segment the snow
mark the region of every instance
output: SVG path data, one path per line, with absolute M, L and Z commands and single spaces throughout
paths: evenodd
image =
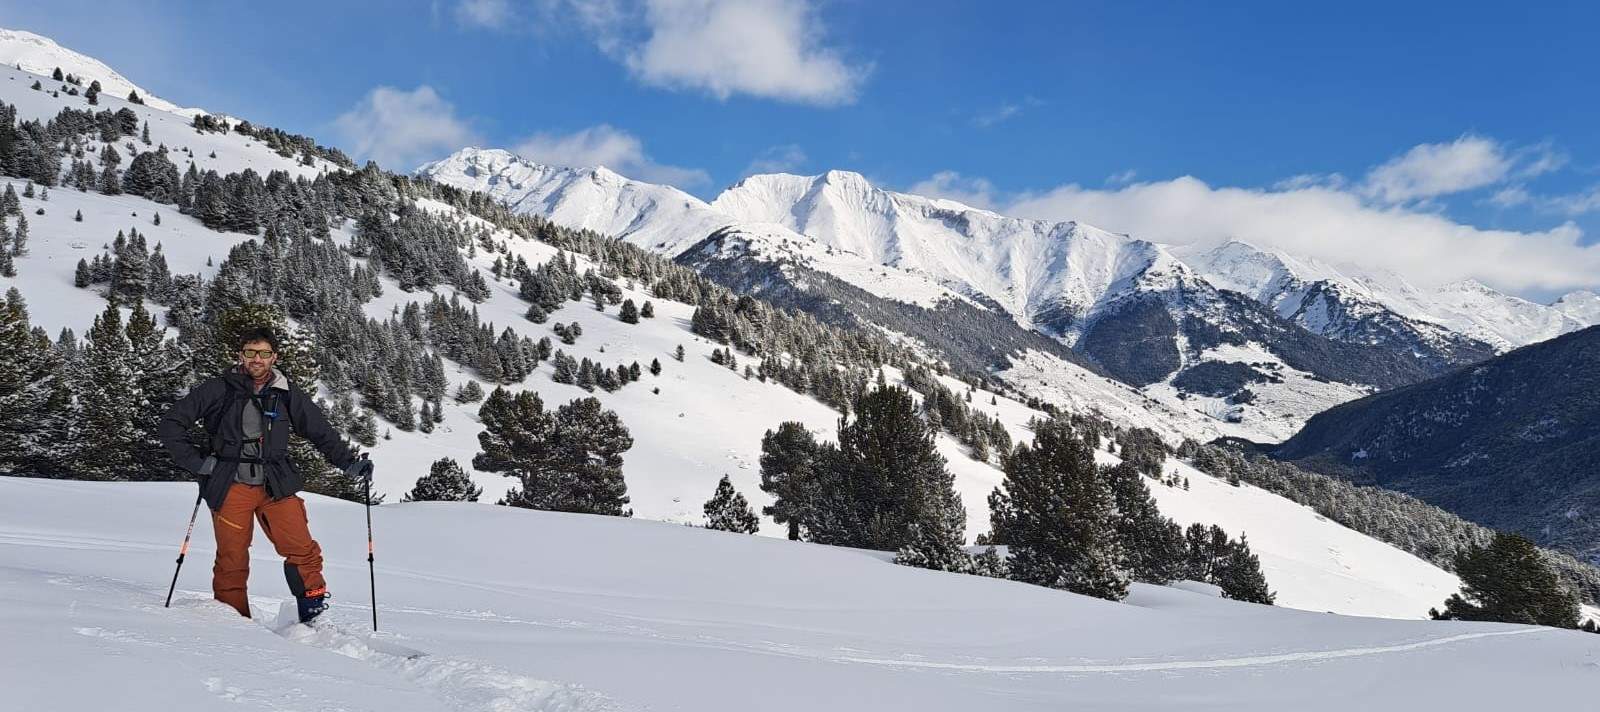
M 319 629 L 275 634 L 276 615 L 286 598 L 277 558 L 263 540 L 255 545 L 251 587 L 255 621 L 209 600 L 210 529 L 200 521 L 170 609 L 161 607 L 194 486 L 169 483 L 96 483 L 0 478 L 0 685 L 16 709 L 236 710 L 705 710 L 938 710 L 1184 709 L 1273 710 L 1581 708 L 1600 659 L 1600 636 L 1514 625 L 1355 618 L 1227 601 L 1183 583 L 1171 588 L 1135 585 L 1127 602 L 1114 603 L 1012 582 L 904 568 L 871 553 L 643 521 L 454 503 L 387 504 L 372 509 L 380 633 L 371 638 L 362 506 L 307 495 L 311 529 L 323 546 L 334 605 Z M 399 645 L 426 653 L 415 660 L 394 653 Z
M 40 76 L 46 88 L 57 88 L 63 83 L 58 81 L 52 86 L 51 75 L 56 68 L 82 79 L 84 90 L 96 79 L 101 83 L 102 90 L 107 96 L 125 100 L 132 91 L 137 91 L 146 104 L 157 110 L 182 116 L 186 118 L 207 112 L 199 109 L 183 108 L 153 95 L 133 83 L 100 61 L 62 47 L 49 38 L 25 31 L 0 28 L 0 63 L 10 68 L 17 68 Z
M 1440 287 L 1431 295 L 1438 304 L 1446 325 L 1505 350 L 1553 338 L 1595 323 L 1582 321 L 1592 315 L 1581 316 L 1505 294 L 1474 280 L 1465 280 Z
M 1600 324 L 1600 294 L 1583 290 L 1567 293 L 1552 304 L 1553 308 L 1587 326 Z
M 491 281 L 491 298 L 478 306 L 481 319 L 538 339 L 556 323 L 581 322 L 585 332 L 575 345 L 557 345 L 575 358 L 588 357 L 606 365 L 660 360 L 664 372 L 611 393 L 586 391 L 551 381 L 548 361 L 518 387 L 539 391 L 548 408 L 591 395 L 619 414 L 636 441 L 625 457 L 624 473 L 637 517 L 671 522 L 701 523 L 703 505 L 724 473 L 757 509 L 771 502 L 759 488 L 760 439 L 764 432 L 787 420 L 800 421 L 821 438 L 832 439 L 838 414 L 814 399 L 711 363 L 710 352 L 719 346 L 689 332 L 692 306 L 658 299 L 623 285 L 625 297 L 655 303 L 657 317 L 632 325 L 621 322 L 614 306 L 603 314 L 584 302 L 568 302 L 540 326 L 521 318 L 525 306 L 509 283 Z M 174 273 L 215 272 L 203 265 L 209 255 L 219 264 L 229 247 L 246 237 L 213 232 L 177 213 L 164 214 L 162 227 L 138 223 L 148 216 L 122 217 L 151 205 L 139 198 L 53 190 L 47 214 L 34 222 L 33 255 L 19 259 L 16 283 L 21 287 L 35 322 L 53 333 L 65 325 L 83 334 L 104 303 L 95 293 L 70 286 L 75 259 L 99 247 L 99 241 L 77 250 L 71 244 L 133 224 L 162 242 Z M 1256 545 L 1284 605 L 1371 615 L 1419 616 L 1454 588 L 1451 576 L 1413 557 L 1406 576 L 1436 582 L 1424 593 L 1396 595 L 1385 587 L 1395 573 L 1386 567 L 1359 570 L 1354 585 L 1373 589 L 1367 595 L 1329 601 L 1322 596 L 1351 575 L 1345 564 L 1323 552 L 1376 542 L 1336 526 L 1281 540 L 1267 528 Z M 1246 433 L 1201 414 L 1147 401 L 1148 396 L 1050 357 L 1033 354 L 1042 364 L 1032 377 L 1041 379 L 1036 388 L 1017 373 L 1024 391 L 1082 412 L 1097 411 L 1122 424 L 1151 426 L 1171 439 Z M 468 470 L 477 448 L 477 406 L 445 400 L 445 419 L 432 434 L 396 431 L 371 450 L 377 469 L 375 491 L 397 502 L 438 457 L 451 457 Z M 937 444 L 949 462 L 968 513 L 968 540 L 987 530 L 987 496 L 1002 478 L 995 466 L 971 461 L 960 445 L 942 434 Z M 1039 414 L 1010 399 L 979 390 L 973 406 L 1001 418 L 1018 442 L 1027 438 L 1026 421 Z M 1195 500 L 1196 521 L 1220 524 L 1231 531 L 1262 529 L 1237 516 L 1227 497 L 1240 496 L 1241 489 L 1207 491 L 1223 500 Z M 384 294 L 365 305 L 368 314 L 381 320 L 410 301 L 427 301 L 428 293 L 406 293 L 386 277 Z M 516 254 L 535 266 L 557 254 L 554 247 L 500 233 Z M 513 483 L 497 474 L 472 472 L 488 503 L 498 499 Z M 1310 522 L 1316 514 L 1275 496 L 1261 506 L 1286 508 L 1281 516 Z M 471 377 L 452 362 L 446 362 L 452 390 Z M 763 517 L 763 534 L 782 537 L 784 528 Z M 1317 577 L 1294 568 L 1294 562 L 1313 561 L 1321 572 Z M 474 263 L 487 273 L 494 255 L 480 250 Z M 86 219 L 82 224 L 65 217 L 81 206 Z M 1282 546 L 1284 569 L 1267 554 Z M 686 348 L 684 363 L 670 356 L 680 343 Z M 428 203 L 426 209 L 449 211 L 442 203 Z M 347 229 L 335 232 L 335 240 L 349 239 Z M 961 383 L 948 379 L 945 385 L 961 392 Z
M 1434 325 L 1486 342 L 1501 352 L 1545 340 L 1573 330 L 1600 323 L 1600 297 L 1585 291 L 1573 292 L 1551 305 L 1537 304 L 1496 290 L 1475 280 L 1465 280 L 1431 289 L 1419 288 L 1398 274 L 1351 265 L 1336 266 L 1308 258 L 1260 248 L 1235 239 L 1213 248 L 1199 244 L 1171 249 L 1217 287 L 1240 292 L 1276 309 L 1282 317 L 1293 317 L 1310 289 L 1320 283 L 1338 292 L 1347 309 L 1357 315 L 1385 310 L 1418 322 L 1421 336 L 1428 338 Z M 1313 332 L 1325 334 L 1330 324 L 1309 314 L 1300 321 Z
M 481 192 L 509 204 L 512 210 L 545 216 L 557 224 L 578 229 L 587 229 L 629 241 L 635 245 L 674 256 L 733 221 L 697 198 L 675 188 L 627 179 L 601 166 L 579 169 L 541 165 L 500 149 L 465 148 L 444 159 L 422 165 L 415 172 L 445 184 Z
M 491 282 L 491 297 L 477 307 L 483 320 L 538 339 L 556 323 L 581 322 L 585 333 L 574 346 L 558 345 L 570 355 L 609 365 L 660 360 L 664 372 L 612 393 L 590 393 L 551 381 L 548 362 L 517 387 L 538 390 L 549 409 L 575 398 L 593 396 L 618 414 L 636 439 L 623 468 L 637 517 L 681 524 L 702 522 L 701 507 L 725 473 L 758 510 L 770 501 L 758 487 L 761 434 L 787 420 L 799 421 L 821 438 L 832 439 L 838 414 L 812 398 L 710 363 L 712 345 L 689 332 L 692 306 L 656 299 L 624 283 L 624 294 L 638 303 L 654 301 L 657 316 L 632 326 L 621 322 L 614 306 L 602 314 L 586 303 L 567 303 L 540 326 L 522 318 L 526 306 L 507 282 Z M 1213 479 L 1174 465 L 1191 478 L 1192 491 L 1156 492 L 1169 516 L 1251 533 L 1269 579 L 1285 606 L 1376 616 L 1417 617 L 1455 588 L 1454 578 L 1431 565 L 1341 527 L 1322 522 L 1313 511 L 1254 489 L 1206 486 Z M 107 196 L 56 187 L 49 201 L 22 199 L 32 227 L 31 254 L 17 260 L 18 278 L 0 278 L 0 289 L 18 285 L 28 302 L 33 321 L 52 334 L 66 326 L 82 334 L 105 304 L 94 292 L 70 286 L 77 258 L 91 256 L 120 229 L 135 227 L 163 246 L 173 274 L 212 273 L 231 247 L 248 237 L 211 231 L 172 209 L 131 196 Z M 1049 356 L 1030 352 L 1005 376 L 1024 392 L 1079 412 L 1096 412 L 1124 426 L 1148 426 L 1174 442 L 1186 436 L 1205 441 L 1223 434 L 1264 439 L 1250 424 L 1227 424 L 1179 403 L 1168 404 Z M 445 400 L 445 421 L 431 434 L 395 431 L 371 450 L 377 466 L 375 490 L 395 503 L 438 457 L 452 457 L 467 470 L 477 449 L 477 406 Z M 180 119 L 135 106 L 150 115 L 153 137 L 179 147 L 181 141 L 211 141 L 195 151 L 203 166 L 232 171 L 248 165 L 310 171 L 237 134 L 195 134 Z M 988 530 L 987 496 L 1002 477 L 994 465 L 972 461 L 957 443 L 942 434 L 936 443 L 949 462 L 968 514 L 968 539 Z M 1013 400 L 979 390 L 972 406 L 1002 419 L 1016 441 L 1028 440 L 1027 421 L 1038 414 Z M 406 293 L 385 277 L 385 293 L 365 306 L 368 314 L 381 320 L 410 301 L 427 301 L 431 293 Z M 501 233 L 494 236 L 535 266 L 557 254 L 552 246 Z M 30 113 L 52 116 L 60 100 L 23 89 L 17 101 Z M 472 471 L 490 503 L 512 484 L 506 477 Z M 771 241 L 809 242 L 775 226 L 761 236 Z M 472 376 L 447 362 L 452 389 Z M 487 274 L 495 254 L 480 250 L 473 263 Z M 423 209 L 452 214 L 449 205 L 424 200 Z M 764 518 L 763 534 L 781 536 L 784 529 Z M 681 343 L 687 356 L 681 364 L 670 355 Z M 334 232 L 334 240 L 349 240 L 349 225 Z M 1258 360 L 1268 356 L 1253 353 L 1221 355 Z M 162 226 L 151 225 L 151 212 L 162 211 Z M 597 180 L 622 180 L 613 174 L 596 172 Z M 958 382 L 945 379 L 951 389 L 964 390 Z M 84 222 L 70 219 L 80 209 Z M 219 159 L 206 157 L 213 146 Z

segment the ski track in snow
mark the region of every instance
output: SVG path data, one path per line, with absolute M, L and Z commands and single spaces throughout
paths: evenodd
M 1202 660 L 1182 660 L 1136 663 L 1065 665 L 989 665 L 848 657 L 840 659 L 845 662 L 899 667 L 1001 673 L 1103 673 L 1159 671 L 1247 667 L 1299 662 L 1310 662 L 1404 652 L 1457 643 L 1473 639 L 1549 632 L 1549 629 L 1531 627 L 1524 629 L 1462 634 L 1397 645 L 1300 652 L 1270 655 Z
M 313 628 L 296 625 L 280 626 L 282 611 L 293 611 L 292 601 L 284 606 L 275 618 L 263 604 L 281 602 L 279 598 L 252 596 L 253 619 L 262 629 L 294 644 L 312 647 L 366 663 L 415 685 L 452 709 L 462 712 L 620 712 L 625 709 L 602 694 L 578 686 L 539 679 L 468 659 L 439 656 L 423 651 L 421 658 L 406 655 L 404 646 L 364 633 L 351 633 L 361 621 L 341 620 Z M 219 676 L 202 681 L 207 690 L 230 702 L 242 702 L 277 710 L 300 710 L 314 708 L 315 699 L 286 700 L 282 691 L 254 690 L 230 684 Z M 160 593 L 134 583 L 112 578 L 58 575 L 46 579 L 51 584 L 79 590 L 96 590 L 138 594 L 134 599 L 151 602 L 131 604 L 130 608 L 150 612 L 162 610 Z M 205 651 L 184 651 L 179 640 L 153 637 L 134 632 L 93 627 L 73 627 L 75 634 L 117 644 L 201 654 Z M 201 592 L 178 591 L 171 608 L 203 614 L 217 613 L 210 597 Z M 340 613 L 363 616 L 369 607 L 345 605 Z M 294 675 L 316 674 L 295 670 Z

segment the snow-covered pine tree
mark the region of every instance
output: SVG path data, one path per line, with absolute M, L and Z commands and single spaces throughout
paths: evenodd
M 716 530 L 739 533 L 754 534 L 758 532 L 760 524 L 759 519 L 742 494 L 736 491 L 726 474 L 720 480 L 714 494 L 703 506 L 707 528 Z
M 1002 459 L 1005 480 L 989 497 L 994 542 L 1010 545 L 1010 570 L 1015 580 L 1112 600 L 1125 598 L 1129 581 L 1124 554 L 1116 538 L 1114 498 L 1099 477 L 1092 450 L 1062 418 L 1039 423 L 1032 445 L 1020 445 Z
M 78 396 L 83 436 L 81 442 L 60 444 L 73 450 L 74 476 L 94 480 L 119 480 L 140 468 L 134 458 L 142 449 L 143 438 L 139 428 L 140 402 L 133 351 L 126 334 L 118 305 L 113 298 L 95 320 L 89 332 L 83 354 Z
M 482 493 L 482 488 L 475 485 L 454 459 L 442 458 L 432 463 L 429 473 L 417 480 L 412 490 L 402 497 L 402 502 L 421 501 L 444 501 L 477 502 Z
M 632 299 L 627 299 L 623 302 L 619 313 L 619 317 L 624 323 L 635 324 L 639 323 L 640 315 L 638 309 Z
M 52 407 L 53 397 L 58 391 L 64 371 L 62 363 L 47 339 L 42 339 L 31 331 L 27 307 L 19 291 L 14 287 L 7 290 L 5 301 L 0 304 L 0 471 L 12 473 L 48 473 L 52 452 L 63 444 L 50 442 L 52 421 L 69 415 Z
M 482 388 L 475 380 L 469 380 L 464 384 L 459 386 L 454 396 L 453 396 L 456 401 L 463 404 L 477 402 L 483 399 L 484 395 Z
M 140 481 L 181 481 L 191 479 L 191 474 L 175 465 L 157 435 L 158 424 L 168 409 L 177 401 L 193 380 L 190 369 L 191 355 L 179 342 L 165 338 L 165 329 L 159 326 L 141 302 L 135 301 L 124 330 L 131 350 L 132 375 L 138 399 L 135 424 L 138 434 L 138 442 L 132 459 L 135 469 L 124 474 L 125 479 Z

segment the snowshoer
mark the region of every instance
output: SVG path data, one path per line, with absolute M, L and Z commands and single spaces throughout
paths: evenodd
M 311 442 L 331 464 L 353 477 L 370 477 L 372 465 L 341 439 L 313 399 L 275 368 L 280 342 L 269 328 L 247 330 L 239 339 L 239 363 L 198 385 L 166 412 L 159 426 L 159 437 L 178 465 L 198 475 L 201 493 L 211 511 L 217 549 L 213 572 L 213 596 L 250 618 L 247 590 L 250 545 L 255 521 L 284 560 L 284 571 L 290 589 L 297 599 L 300 620 L 307 623 L 326 609 L 327 597 L 320 546 L 310 535 L 304 503 L 296 494 L 305 482 L 286 455 L 291 432 Z M 187 430 L 199 419 L 209 438 L 209 455 L 197 450 L 187 439 Z

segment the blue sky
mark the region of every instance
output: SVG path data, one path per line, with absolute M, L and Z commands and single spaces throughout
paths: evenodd
M 0 1 L 0 25 L 36 31 L 106 62 L 161 97 L 305 133 L 401 170 L 469 143 L 514 148 L 546 163 L 605 163 L 627 175 L 676 185 L 707 199 L 751 171 L 857 170 L 887 188 L 934 193 L 1025 216 L 1075 219 L 1173 242 L 1238 235 L 1331 259 L 1370 258 L 1375 246 L 1400 245 L 1391 265 L 1426 281 L 1471 277 L 1542 299 L 1599 282 L 1600 181 L 1600 94 L 1594 91 L 1596 4 L 1342 3 L 1051 2 L 1011 3 L 808 0 L 441 0 L 434 2 L 117 3 L 53 0 L 49 3 Z M 1281 237 L 1312 221 L 1326 231 Z

